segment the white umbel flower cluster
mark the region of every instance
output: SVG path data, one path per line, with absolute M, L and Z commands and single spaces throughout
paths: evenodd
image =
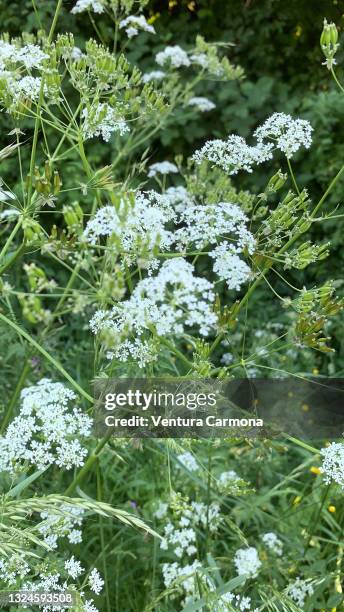
M 202 112 L 207 112 L 212 110 L 216 108 L 216 106 L 212 101 L 205 97 L 193 97 L 188 100 L 188 106 L 190 106 L 195 107 Z
M 109 205 L 98 210 L 94 218 L 87 223 L 84 233 L 84 237 L 90 244 L 95 245 L 100 237 L 110 237 L 112 242 L 117 243 L 118 249 L 124 253 L 128 264 L 131 260 L 131 254 L 137 254 L 144 249 L 150 257 L 150 268 L 157 263 L 152 254 L 154 248 L 158 246 L 161 251 L 167 250 L 172 244 L 174 240 L 173 233 L 165 228 L 167 224 L 175 219 L 175 211 L 166 198 L 153 191 L 147 192 L 136 192 L 133 202 L 128 199 L 123 198 L 117 207 Z
M 144 83 L 147 83 L 156 80 L 163 80 L 166 75 L 167 74 L 163 71 L 159 70 L 155 70 L 148 73 L 143 74 L 142 79 Z
M 201 563 L 197 559 L 192 563 L 181 566 L 177 562 L 171 563 L 166 563 L 162 564 L 162 570 L 164 582 L 166 588 L 170 587 L 174 582 L 178 581 L 178 585 L 188 594 L 193 593 L 194 589 L 194 582 L 197 570 L 202 567 Z
M 288 596 L 296 602 L 300 607 L 300 609 L 304 609 L 304 605 L 306 597 L 311 596 L 314 592 L 312 585 L 301 579 L 297 577 L 294 583 L 293 583 L 287 588 L 287 592 Z
M 276 113 L 269 117 L 262 126 L 258 127 L 254 133 L 257 143 L 251 146 L 246 143 L 245 139 L 237 135 L 229 135 L 226 141 L 218 139 L 206 142 L 202 148 L 194 153 L 193 158 L 196 164 L 200 164 L 203 160 L 207 160 L 231 175 L 237 174 L 240 169 L 251 173 L 254 166 L 262 163 L 272 158 L 274 149 L 280 149 L 289 160 L 302 146 L 309 148 L 312 141 L 311 136 L 313 129 L 308 121 L 300 119 L 294 119 L 289 115 L 282 113 Z
M 251 146 L 246 143 L 245 139 L 237 135 L 230 135 L 225 141 L 218 139 L 206 142 L 202 148 L 194 153 L 193 158 L 196 164 L 200 164 L 205 159 L 232 175 L 238 174 L 239 170 L 244 170 L 251 173 L 255 165 L 262 163 L 272 158 L 272 152 L 273 144 Z
M 82 531 L 78 528 L 82 526 L 84 511 L 82 508 L 68 504 L 66 504 L 61 506 L 61 512 L 58 514 L 47 512 L 42 512 L 40 516 L 42 520 L 38 528 L 39 533 L 44 536 L 44 542 L 52 549 L 56 549 L 58 545 L 58 539 L 66 537 L 71 544 L 77 544 L 82 542 Z
M 88 578 L 88 583 L 91 590 L 97 595 L 99 595 L 104 585 L 104 581 L 95 567 L 91 572 Z
M 221 280 L 225 280 L 229 289 L 240 290 L 240 287 L 250 279 L 252 273 L 250 267 L 239 256 L 235 251 L 235 247 L 227 242 L 224 242 L 219 245 L 208 255 L 214 259 L 213 270 Z
M 21 393 L 22 404 L 18 415 L 10 424 L 4 436 L 0 437 L 0 471 L 12 473 L 21 468 L 25 462 L 42 469 L 54 464 L 67 470 L 83 465 L 87 450 L 81 446 L 79 438 L 90 436 L 93 419 L 82 413 L 75 405 L 71 410 L 68 405 L 76 400 L 76 394 L 59 383 L 54 383 L 48 379 L 43 379 L 34 386 L 23 389 Z
M 88 11 L 92 11 L 99 14 L 103 13 L 105 9 L 103 3 L 98 0 L 78 0 L 73 8 L 72 7 L 71 13 L 73 14 L 77 14 L 82 13 Z
M 321 469 L 325 481 L 328 485 L 332 481 L 334 481 L 344 489 L 344 444 L 342 443 L 333 442 L 329 446 L 322 448 L 320 452 L 323 457 L 323 462 Z
M 230 592 L 227 592 L 219 597 L 219 598 L 211 609 L 214 612 L 226 612 L 230 609 L 240 612 L 258 612 L 257 608 L 252 609 L 251 605 L 252 605 L 250 597 L 236 595 Z M 231 606 L 229 609 L 229 605 Z
M 107 103 L 96 103 L 88 108 L 84 108 L 81 114 L 84 121 L 82 128 L 83 134 L 86 139 L 92 138 L 96 136 L 101 136 L 104 141 L 108 142 L 113 133 L 118 133 L 121 137 L 130 131 L 129 127 L 124 119 L 120 117 L 114 108 Z
M 20 47 L 18 45 L 0 40 L 0 73 L 6 70 L 9 64 L 18 63 L 25 67 L 28 70 L 32 70 L 33 68 L 40 69 L 42 68 L 42 62 L 50 57 L 45 53 L 44 53 L 38 45 L 30 44 Z
M 159 52 L 156 56 L 156 62 L 161 66 L 169 65 L 174 68 L 178 68 L 182 66 L 188 67 L 191 63 L 189 58 L 187 52 L 182 49 L 178 44 L 173 46 L 167 46 L 163 51 Z
M 276 534 L 272 532 L 268 532 L 268 533 L 263 534 L 261 538 L 266 547 L 272 552 L 278 556 L 281 556 L 283 552 L 283 544 Z
M 246 247 L 251 254 L 255 245 L 255 241 L 253 236 L 246 226 L 248 219 L 244 212 L 240 209 L 238 205 L 228 202 L 221 202 L 217 204 L 203 205 L 196 204 L 188 206 L 185 210 L 181 212 L 177 222 L 183 226 L 176 231 L 176 241 L 184 246 L 194 244 L 198 250 L 209 244 L 217 244 L 220 236 L 230 236 L 235 244 L 232 245 L 233 251 L 240 252 Z
M 254 547 L 250 547 L 237 550 L 234 556 L 234 562 L 236 569 L 238 575 L 246 575 L 250 578 L 255 578 L 258 574 L 260 568 L 262 564 L 259 558 L 257 549 Z
M 72 577 L 73 579 L 77 579 L 84 571 L 83 567 L 81 565 L 80 561 L 76 560 L 74 556 L 74 554 L 72 557 L 65 562 L 65 570 L 67 571 L 68 575 Z
M 178 169 L 176 165 L 168 161 L 163 161 L 165 162 L 158 162 L 153 164 L 149 166 L 148 177 L 152 178 L 159 174 L 163 175 L 167 175 L 173 173 L 177 173 Z
M 130 15 L 124 19 L 120 21 L 119 28 L 121 29 L 125 28 L 128 37 L 131 38 L 138 35 L 139 31 L 145 31 L 149 33 L 156 34 L 154 27 L 148 23 L 144 15 L 140 15 L 136 16 Z
M 219 476 L 218 481 L 220 487 L 223 488 L 227 487 L 228 485 L 233 483 L 236 481 L 240 480 L 240 478 L 237 473 L 233 470 L 229 470 L 229 471 L 222 472 Z
M 176 456 L 178 460 L 188 471 L 193 472 L 197 471 L 201 468 L 200 467 L 196 459 L 193 454 L 189 451 L 184 452 Z M 180 467 L 178 463 L 177 464 L 178 469 Z
M 10 93 L 13 98 L 13 103 L 15 104 L 21 100 L 25 100 L 38 101 L 40 95 L 41 87 L 42 82 L 40 77 L 25 76 L 17 80 L 9 79 L 6 84 L 8 93 Z M 44 91 L 46 94 L 46 87 L 44 87 Z
M 267 143 L 273 143 L 273 146 L 283 152 L 289 160 L 302 146 L 307 149 L 311 146 L 312 140 L 312 134 L 313 128 L 307 120 L 299 119 L 293 119 L 290 115 L 282 113 L 275 113 L 266 120 L 262 126 L 258 127 L 254 134 L 259 144 L 263 145 Z
M 152 330 L 160 337 L 183 334 L 186 328 L 198 328 L 198 332 L 203 336 L 207 336 L 216 323 L 217 319 L 212 307 L 215 296 L 212 289 L 212 284 L 207 280 L 194 276 L 194 267 L 182 258 L 175 258 L 164 263 L 155 277 L 146 278 L 138 283 L 129 299 L 115 306 L 110 312 L 102 311 L 97 311 L 90 322 L 91 331 L 96 334 L 107 335 L 107 341 L 109 345 L 109 338 L 113 340 L 113 348 L 108 354 L 108 358 L 125 361 L 129 358 L 133 358 L 138 361 L 141 367 L 150 361 L 156 359 L 156 351 L 152 350 L 152 344 L 147 340 Z
M 8 586 L 15 585 L 18 579 L 22 579 L 30 572 L 30 568 L 24 556 L 20 554 L 14 554 L 0 560 L 0 580 L 3 580 Z

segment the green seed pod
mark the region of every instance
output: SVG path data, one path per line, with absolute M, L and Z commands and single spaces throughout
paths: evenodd
M 54 195 L 58 194 L 61 188 L 62 184 L 59 174 L 57 170 L 54 171 L 53 180 L 53 191 Z
M 285 183 L 287 179 L 287 174 L 283 174 L 280 169 L 274 176 L 270 178 L 269 183 L 268 181 L 267 191 L 271 192 L 275 192 L 282 188 Z

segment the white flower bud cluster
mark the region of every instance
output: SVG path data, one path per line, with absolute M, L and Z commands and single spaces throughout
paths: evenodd
M 344 443 L 332 442 L 329 446 L 322 448 L 320 452 L 323 457 L 323 462 L 321 468 L 325 483 L 329 484 L 333 481 L 340 485 L 343 490 L 344 488 Z
M 149 170 L 147 176 L 150 178 L 152 178 L 159 174 L 163 175 L 167 175 L 173 173 L 177 173 L 178 169 L 176 165 L 168 161 L 163 161 L 165 162 L 160 162 L 152 164 L 149 168 Z
M 283 552 L 283 544 L 282 542 L 275 533 L 271 532 L 267 532 L 261 536 L 261 538 L 266 547 L 272 552 L 278 556 L 281 556 Z
M 131 38 L 138 35 L 139 31 L 145 31 L 152 34 L 156 34 L 154 27 L 148 23 L 144 15 L 140 15 L 136 16 L 134 15 L 130 15 L 124 19 L 120 21 L 119 28 L 121 29 L 125 28 L 125 30 L 129 38 Z
M 291 584 L 287 589 L 287 593 L 289 597 L 297 603 L 300 609 L 304 609 L 304 605 L 306 597 L 311 596 L 314 592 L 312 585 L 301 579 L 297 577 L 294 583 Z
M 193 472 L 200 470 L 200 467 L 196 459 L 193 454 L 189 451 L 185 451 L 185 452 L 178 455 L 177 456 L 178 461 L 185 467 L 188 471 Z M 180 468 L 180 466 L 177 462 L 177 467 Z
M 92 419 L 80 411 L 78 407 L 69 408 L 69 402 L 76 400 L 76 394 L 59 383 L 54 383 L 48 379 L 43 379 L 34 386 L 23 389 L 21 393 L 22 404 L 18 416 L 13 419 L 4 436 L 0 437 L 0 471 L 8 472 L 12 474 L 21 468 L 27 462 L 39 469 L 43 469 L 53 464 L 68 470 L 83 465 L 87 450 L 82 447 L 79 439 L 90 435 L 92 423 Z
M 153 71 L 143 74 L 142 79 L 144 83 L 147 83 L 156 80 L 162 80 L 166 75 L 167 74 L 163 71 L 159 70 L 153 70 Z
M 186 66 L 187 67 L 191 65 L 191 62 L 186 51 L 184 51 L 178 44 L 173 46 L 167 46 L 163 51 L 159 52 L 156 56 L 156 61 L 158 65 L 163 66 L 168 65 L 174 68 L 178 68 L 182 66 Z
M 130 131 L 129 127 L 123 118 L 119 116 L 117 111 L 107 103 L 97 103 L 88 108 L 84 108 L 81 115 L 84 120 L 82 129 L 85 140 L 97 136 L 102 136 L 104 141 L 108 142 L 113 133 L 118 132 L 121 137 Z
M 234 556 L 234 563 L 238 575 L 243 575 L 244 573 L 248 577 L 253 578 L 257 577 L 259 571 L 262 564 L 259 558 L 257 549 L 254 547 L 250 547 L 237 550 Z
M 188 101 L 188 106 L 191 106 L 196 108 L 202 112 L 207 112 L 212 110 L 216 108 L 216 106 L 212 101 L 205 97 L 200 97 L 194 96 L 196 97 L 191 97 Z
M 98 0 L 77 0 L 77 1 L 74 7 L 72 8 L 71 13 L 74 14 L 79 14 L 88 11 L 92 11 L 99 14 L 103 13 L 105 9 L 103 3 Z

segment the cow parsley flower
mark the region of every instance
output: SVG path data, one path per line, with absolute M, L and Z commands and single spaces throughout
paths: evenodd
M 77 579 L 79 575 L 81 575 L 84 571 L 84 570 L 81 565 L 80 561 L 76 560 L 74 556 L 74 554 L 70 559 L 66 561 L 64 566 L 67 572 L 73 579 Z
M 22 63 L 28 71 L 33 68 L 37 68 L 38 69 L 42 67 L 42 63 L 45 59 L 49 59 L 49 55 L 48 55 L 41 50 L 39 46 L 33 44 L 29 44 L 17 50 L 14 54 L 13 59 L 17 62 Z
M 79 438 L 89 436 L 92 424 L 92 419 L 80 411 L 77 407 L 69 408 L 69 402 L 76 400 L 76 394 L 59 383 L 54 383 L 48 379 L 43 379 L 34 386 L 23 389 L 21 393 L 22 404 L 18 415 L 10 424 L 4 436 L 0 436 L 0 471 L 6 471 L 12 473 L 19 469 L 25 462 L 43 469 L 50 465 L 55 464 L 68 470 L 74 466 L 78 467 L 83 465 L 87 450 L 81 446 Z
M 294 119 L 289 115 L 282 113 L 275 113 L 266 120 L 262 126 L 258 127 L 254 134 L 260 145 L 264 145 L 266 141 L 282 151 L 290 160 L 302 145 L 307 149 L 311 146 L 312 140 L 312 133 L 313 129 L 308 121 L 300 119 Z
M 204 146 L 199 150 L 195 152 L 192 158 L 199 165 L 203 160 L 207 160 L 218 166 L 231 175 L 237 174 L 239 170 L 244 170 L 252 173 L 254 165 L 259 164 L 271 159 L 272 155 L 271 151 L 273 147 L 272 143 L 265 144 L 261 143 L 256 146 L 249 146 L 243 138 L 237 135 L 230 135 L 225 141 L 218 139 L 206 142 Z
M 170 587 L 174 582 L 178 580 L 178 585 L 182 587 L 187 593 L 192 593 L 194 589 L 194 580 L 195 574 L 198 569 L 202 567 L 201 563 L 197 559 L 191 564 L 187 564 L 181 567 L 177 562 L 171 563 L 166 563 L 162 564 L 162 570 L 164 582 L 166 588 Z
M 262 564 L 259 558 L 257 549 L 254 547 L 249 547 L 236 550 L 234 557 L 234 562 L 238 575 L 246 574 L 249 578 L 255 578 L 258 574 L 258 572 Z
M 153 249 L 158 246 L 161 251 L 168 249 L 172 244 L 174 239 L 173 233 L 164 227 L 175 218 L 175 213 L 169 201 L 164 197 L 154 191 L 142 192 L 137 191 L 133 202 L 123 197 L 116 209 L 112 204 L 98 210 L 95 216 L 87 223 L 84 233 L 84 238 L 93 246 L 101 236 L 111 237 L 113 243 L 118 243 L 121 251 L 125 254 L 124 258 L 129 265 L 134 256 L 139 257 L 140 251 L 145 250 L 150 258 L 145 266 L 151 268 L 157 265 L 157 260 L 152 256 Z
M 176 528 L 169 522 L 165 527 L 164 536 L 161 542 L 160 546 L 163 550 L 167 550 L 168 546 L 172 546 L 173 550 L 177 557 L 181 558 L 185 552 L 189 555 L 195 555 L 198 549 L 195 547 L 196 539 L 196 533 L 194 529 L 189 527 L 180 529 Z
M 105 9 L 104 8 L 103 3 L 98 0 L 78 0 L 73 8 L 72 7 L 71 13 L 73 14 L 77 14 L 85 12 L 90 10 L 94 12 L 99 14 L 103 13 Z
M 227 242 L 221 242 L 214 250 L 209 253 L 209 256 L 214 259 L 213 271 L 218 275 L 221 280 L 225 280 L 229 289 L 232 290 L 240 290 L 241 286 L 249 280 L 252 273 L 250 268 L 245 261 L 240 258 L 231 245 Z
M 174 68 L 178 68 L 182 66 L 188 67 L 191 63 L 187 53 L 178 45 L 168 46 L 162 51 L 156 55 L 156 61 L 159 65 L 163 66 L 167 64 Z
M 56 514 L 49 512 L 43 512 L 40 514 L 42 521 L 38 528 L 39 533 L 44 536 L 44 542 L 53 549 L 57 548 L 57 542 L 58 538 L 67 537 L 68 541 L 73 544 L 81 543 L 82 539 L 82 533 L 80 529 L 76 529 L 74 528 L 82 526 L 84 510 L 81 508 L 69 504 L 61 505 L 61 512 L 63 513 Z
M 205 97 L 191 97 L 188 102 L 188 106 L 193 106 L 195 107 L 202 112 L 207 112 L 212 110 L 217 107 L 216 106 L 212 101 Z
M 111 136 L 114 132 L 118 132 L 122 136 L 130 131 L 129 127 L 123 118 L 119 116 L 115 109 L 107 103 L 97 103 L 88 108 L 84 108 L 81 115 L 84 120 L 82 128 L 83 134 L 86 139 L 101 135 L 104 141 L 108 142 Z
M 252 611 L 251 604 L 251 598 L 233 594 L 234 593 L 228 592 L 219 597 L 216 601 L 213 608 L 214 612 L 226 612 L 230 609 L 236 610 L 240 612 L 248 611 Z M 257 607 L 251 612 L 258 612 Z M 229 609 L 228 604 L 230 604 L 230 608 Z
M 312 585 L 301 579 L 297 577 L 294 583 L 290 584 L 287 589 L 288 596 L 292 599 L 299 605 L 300 609 L 303 609 L 305 600 L 307 596 L 311 596 L 314 592 Z
M 163 195 L 163 199 L 168 201 L 168 202 L 178 214 L 194 203 L 192 197 L 185 188 L 186 187 L 181 186 L 173 187 L 174 186 L 167 188 Z
M 228 352 L 224 352 L 221 358 L 221 363 L 226 366 L 229 366 L 234 361 L 234 357 L 233 353 Z
M 88 583 L 91 590 L 98 595 L 100 594 L 104 585 L 104 581 L 101 577 L 97 569 L 95 567 L 91 572 L 88 578 Z
M 125 28 L 127 34 L 129 38 L 136 36 L 140 30 L 145 31 L 149 33 L 156 34 L 154 27 L 148 23 L 144 15 L 134 16 L 135 15 L 130 15 L 124 19 L 120 21 L 119 28 L 121 29 Z
M 18 47 L 18 45 L 13 44 L 0 40 L 0 71 L 4 70 L 8 62 L 13 63 L 20 63 L 28 70 L 35 68 L 39 69 L 42 68 L 42 62 L 50 56 L 44 53 L 38 45 L 28 44 L 22 47 Z
M 199 249 L 203 248 L 208 244 L 216 244 L 220 238 L 226 236 L 230 237 L 233 242 L 232 248 L 233 252 L 240 252 L 246 247 L 251 254 L 254 251 L 255 241 L 253 236 L 246 226 L 248 218 L 238 205 L 228 202 L 221 202 L 217 204 L 201 205 L 195 204 L 189 206 L 179 214 L 179 223 L 183 226 L 175 232 L 176 241 L 183 246 L 193 244 Z
M 96 608 L 92 599 L 88 600 L 86 600 L 83 604 L 83 611 L 86 612 L 98 612 L 98 608 Z
M 144 83 L 147 83 L 156 80 L 163 80 L 166 75 L 166 73 L 160 70 L 155 70 L 148 73 L 143 74 L 142 79 Z
M 155 163 L 149 166 L 148 178 L 149 177 L 154 177 L 159 174 L 165 175 L 173 173 L 178 173 L 178 169 L 176 165 L 168 161 L 163 161 L 165 162 L 161 162 Z
M 176 258 L 163 263 L 156 277 L 149 277 L 139 282 L 128 300 L 115 305 L 111 311 L 97 311 L 90 322 L 91 331 L 96 334 L 101 333 L 103 337 L 107 337 L 107 343 L 111 345 L 111 350 L 107 356 L 111 359 L 116 358 L 123 362 L 131 357 L 138 360 L 141 367 L 152 359 L 156 359 L 156 354 L 149 340 L 152 329 L 160 337 L 183 334 L 186 327 L 197 328 L 202 336 L 207 336 L 216 323 L 217 319 L 212 307 L 215 297 L 211 283 L 204 279 L 194 276 L 194 267 L 182 258 Z
M 161 519 L 165 517 L 167 513 L 168 509 L 168 504 L 160 501 L 158 506 L 153 516 L 157 518 L 157 519 Z
M 227 485 L 232 483 L 238 480 L 240 480 L 240 478 L 237 473 L 233 470 L 228 470 L 230 471 L 222 472 L 220 475 L 218 479 L 218 484 L 219 482 L 220 487 L 226 487 Z
M 178 461 L 189 471 L 192 472 L 197 471 L 201 468 L 200 467 L 197 461 L 192 453 L 188 451 L 185 452 L 177 456 Z M 177 467 L 181 467 L 178 465 L 177 463 Z
M 272 532 L 269 532 L 262 535 L 261 538 L 263 542 L 272 552 L 278 556 L 281 556 L 283 551 L 283 545 L 282 541 L 278 538 L 276 534 Z
M 25 99 L 33 101 L 38 101 L 40 95 L 41 87 L 41 78 L 39 77 L 25 76 L 17 80 L 9 80 L 6 84 L 8 93 L 13 97 L 13 102 L 15 105 L 19 101 Z M 44 93 L 48 93 L 46 87 L 44 87 Z
M 0 579 L 4 581 L 8 586 L 16 584 L 18 578 L 23 578 L 30 572 L 30 568 L 25 558 L 22 554 L 14 554 L 10 556 L 0 560 Z
M 321 469 L 325 482 L 328 484 L 333 481 L 340 485 L 344 490 L 344 444 L 342 443 L 333 442 L 329 446 L 322 448 L 320 452 L 323 457 L 323 463 Z

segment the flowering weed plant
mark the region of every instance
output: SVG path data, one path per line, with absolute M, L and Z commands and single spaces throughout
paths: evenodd
M 343 516 L 336 506 L 343 498 L 344 443 L 337 441 L 319 448 L 291 436 L 282 441 L 233 439 L 195 441 L 94 439 L 91 385 L 93 378 L 148 377 L 208 378 L 312 376 L 319 357 L 324 376 L 334 352 L 331 342 L 331 324 L 344 305 L 336 291 L 338 278 L 305 288 L 301 271 L 328 258 L 331 244 L 313 240 L 314 226 L 335 216 L 326 210 L 327 198 L 344 173 L 344 165 L 317 202 L 297 176 L 297 160 L 316 144 L 317 135 L 307 119 L 292 116 L 278 109 L 247 137 L 227 133 L 198 144 L 190 157 L 159 157 L 155 141 L 180 112 L 185 120 L 216 112 L 216 103 L 200 94 L 205 79 L 225 88 L 244 77 L 241 67 L 231 64 L 228 48 L 197 37 L 192 48 L 183 48 L 174 41 L 152 56 L 150 70 L 143 71 L 127 57 L 138 36 L 158 37 L 158 29 L 145 0 L 79 0 L 70 9 L 70 20 L 89 19 L 95 37 L 78 44 L 72 32 L 58 34 L 63 2 L 58 0 L 51 25 L 42 24 L 34 1 L 37 31 L 14 39 L 4 32 L 0 39 L 0 98 L 3 146 L 0 152 L 0 323 L 3 348 L 4 391 L 1 398 L 0 475 L 1 489 L 0 578 L 1 590 L 75 591 L 77 611 L 208 610 L 331 610 L 343 602 L 341 582 Z M 334 66 L 339 42 L 335 25 L 325 22 L 320 44 L 327 66 L 342 91 Z M 264 177 L 265 189 L 248 191 L 235 181 L 245 173 Z M 264 291 L 274 316 L 265 323 Z

